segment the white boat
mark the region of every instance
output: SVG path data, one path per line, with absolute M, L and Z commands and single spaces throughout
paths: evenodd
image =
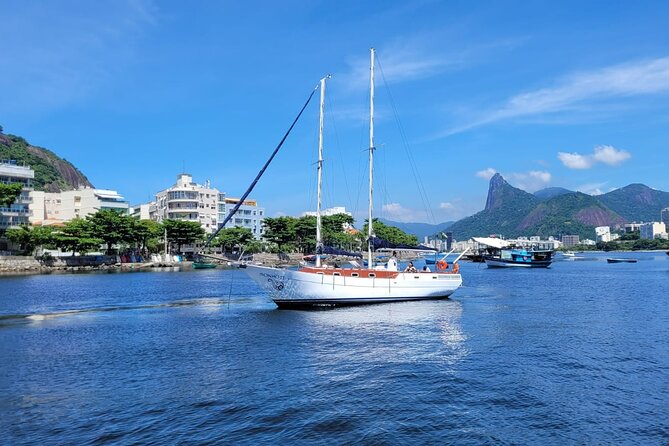
M 457 262 L 461 256 L 456 259 L 448 271 L 407 273 L 398 271 L 387 265 L 397 265 L 393 261 L 385 266 L 373 268 L 364 268 L 356 264 L 353 268 L 336 268 L 321 266 L 320 257 L 316 255 L 316 266 L 296 269 L 284 269 L 252 264 L 246 265 L 246 271 L 269 295 L 280 308 L 332 307 L 336 306 L 447 298 L 461 286 L 462 280 Z M 371 48 L 370 63 L 370 113 L 369 184 L 368 222 L 372 222 L 373 175 L 374 135 L 374 76 L 375 50 Z M 316 242 L 318 247 L 322 247 L 321 230 L 321 194 L 324 98 L 326 78 L 320 81 L 321 100 L 320 105 L 319 155 L 318 162 L 317 225 Z M 368 265 L 373 265 L 372 243 L 373 233 L 373 224 L 368 224 Z

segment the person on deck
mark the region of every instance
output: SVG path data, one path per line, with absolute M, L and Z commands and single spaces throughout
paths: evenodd
M 392 255 L 389 259 L 385 268 L 389 271 L 398 271 L 398 267 L 396 255 L 397 257 L 397 255 L 396 251 L 393 251 Z
M 431 272 L 430 268 L 426 265 L 424 267 L 423 265 L 422 272 Z
M 405 272 L 414 273 L 418 272 L 416 268 L 414 266 L 412 262 L 409 262 L 407 266 L 404 271 Z

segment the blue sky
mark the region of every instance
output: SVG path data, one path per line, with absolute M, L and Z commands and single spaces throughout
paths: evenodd
M 154 193 L 173 184 L 177 173 L 186 170 L 201 184 L 207 179 L 230 196 L 240 196 L 271 152 L 318 80 L 329 72 L 325 128 L 325 206 L 345 206 L 361 220 L 366 212 L 366 167 L 369 47 L 378 51 L 377 89 L 375 214 L 391 220 L 437 223 L 473 214 L 483 208 L 490 175 L 499 171 L 511 184 L 529 191 L 556 186 L 598 194 L 635 182 L 668 191 L 669 86 L 669 2 L 575 2 L 361 1 L 199 2 L 133 0 L 34 2 L 1 0 L 0 123 L 7 133 L 22 135 L 33 144 L 48 147 L 80 168 L 96 187 L 116 189 L 133 204 L 148 201 Z M 316 97 L 252 195 L 272 215 L 295 215 L 314 208 L 318 110 Z

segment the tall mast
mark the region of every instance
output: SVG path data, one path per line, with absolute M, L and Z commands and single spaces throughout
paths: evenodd
M 371 47 L 370 52 L 370 115 L 369 134 L 370 138 L 369 155 L 369 192 L 368 215 L 368 267 L 373 268 L 372 257 L 372 246 L 373 224 L 372 214 L 373 206 L 373 164 L 374 142 L 374 75 L 375 49 Z
M 320 80 L 320 103 L 319 126 L 318 160 L 317 166 L 318 178 L 317 194 L 316 227 L 316 267 L 321 267 L 321 260 L 320 255 L 322 252 L 322 241 L 321 202 L 322 176 L 323 152 L 323 138 L 324 116 L 325 88 L 326 80 L 332 76 L 328 75 Z

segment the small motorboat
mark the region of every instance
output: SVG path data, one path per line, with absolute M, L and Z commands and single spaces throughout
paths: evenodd
M 607 262 L 610 263 L 636 263 L 637 261 L 637 259 L 631 258 L 607 258 Z
M 217 267 L 217 263 L 203 262 L 193 262 L 192 267 L 194 269 L 212 269 Z

